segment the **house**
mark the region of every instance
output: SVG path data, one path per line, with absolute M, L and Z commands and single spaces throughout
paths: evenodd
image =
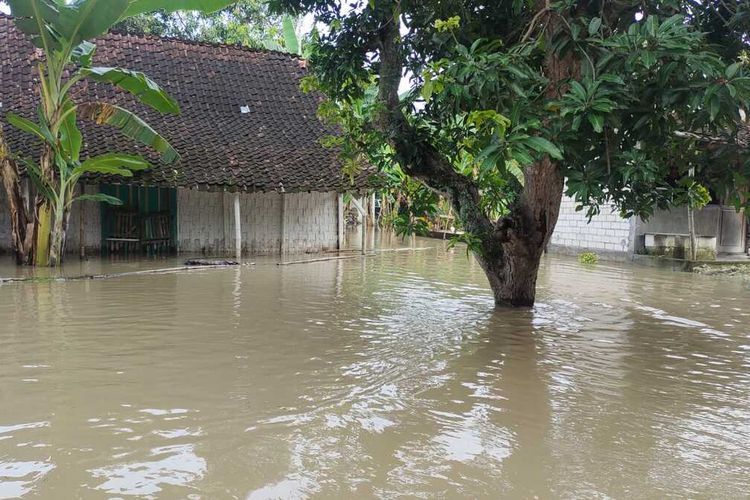
M 584 211 L 575 211 L 577 204 L 573 198 L 563 196 L 557 224 L 549 245 L 550 250 L 565 253 L 595 252 L 604 257 L 622 260 L 631 259 L 634 255 L 645 254 L 662 255 L 684 259 L 689 255 L 688 212 L 687 207 L 676 207 L 671 210 L 658 210 L 646 222 L 638 217 L 622 218 L 612 206 L 606 205 L 601 207 L 601 212 L 589 221 Z M 717 258 L 729 259 L 746 257 L 750 251 L 750 225 L 744 211 L 737 212 L 734 207 L 714 204 L 695 211 L 694 219 L 699 259 L 711 260 Z
M 183 252 L 214 254 L 233 252 L 239 244 L 243 253 L 266 254 L 321 251 L 342 245 L 343 223 L 342 192 L 361 190 L 366 184 L 366 172 L 354 179 L 344 175 L 337 151 L 320 145 L 320 138 L 335 132 L 317 119 L 316 112 L 321 96 L 301 92 L 299 84 L 306 71 L 304 61 L 292 55 L 227 45 L 198 43 L 148 36 L 108 34 L 98 39 L 94 64 L 143 71 L 176 99 L 181 108 L 181 115 L 162 115 L 139 104 L 128 94 L 108 86 L 90 83 L 76 87 L 76 100 L 97 96 L 136 112 L 168 140 L 180 154 L 179 161 L 168 165 L 160 163 L 156 153 L 129 140 L 110 127 L 84 124 L 84 157 L 112 151 L 138 153 L 150 159 L 152 168 L 132 178 L 87 178 L 86 193 L 104 192 L 121 198 L 124 207 L 114 207 L 89 201 L 77 203 L 71 213 L 67 244 L 68 251 L 134 251 L 169 248 Z M 36 115 L 35 66 L 42 56 L 15 27 L 11 18 L 0 15 L 0 116 L 10 110 L 32 119 Z M 35 139 L 5 124 L 6 135 L 13 152 L 37 157 Z M 4 191 L 0 195 L 0 250 L 10 250 L 9 224 Z

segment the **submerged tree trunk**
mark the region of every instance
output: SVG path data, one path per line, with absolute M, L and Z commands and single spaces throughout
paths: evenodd
M 524 191 L 519 202 L 512 210 L 511 214 L 496 224 L 500 230 L 498 237 L 484 240 L 481 253 L 476 256 L 488 279 L 497 305 L 512 306 L 532 306 L 535 300 L 536 284 L 541 257 L 551 237 L 557 221 L 563 190 L 563 179 L 555 165 L 548 158 L 527 168 L 525 172 L 526 183 Z
M 55 215 L 56 213 L 55 207 L 51 205 L 50 201 L 44 198 L 41 194 L 37 194 L 35 202 L 36 212 L 34 262 L 35 266 L 52 266 L 56 265 L 56 261 L 50 261 L 50 253 L 51 245 L 55 238 L 54 229 L 56 225 Z M 52 150 L 48 145 L 44 145 L 40 158 L 41 175 L 52 185 L 54 184 L 54 175 L 53 164 L 54 154 Z
M 67 219 L 70 214 L 66 214 L 67 210 L 57 207 L 54 212 L 54 221 L 50 235 L 49 256 L 48 266 L 54 267 L 62 263 L 64 254 L 64 249 L 66 237 Z

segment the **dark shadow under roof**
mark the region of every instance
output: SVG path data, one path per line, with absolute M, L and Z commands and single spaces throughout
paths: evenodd
M 324 148 L 318 140 L 335 131 L 320 122 L 315 113 L 322 96 L 303 93 L 299 88 L 300 79 L 305 75 L 304 61 L 290 55 L 269 51 L 259 51 L 236 46 L 204 44 L 147 36 L 108 34 L 97 40 L 96 65 L 121 67 L 144 72 L 178 101 L 182 112 L 179 116 L 162 115 L 138 103 L 129 95 L 106 85 L 91 84 L 75 90 L 83 97 L 97 96 L 136 112 L 170 141 L 181 156 L 178 162 L 164 166 L 149 148 L 135 144 L 112 128 L 86 124 L 83 129 L 85 143 L 83 157 L 112 151 L 137 153 L 150 158 L 153 168 L 126 182 L 138 184 L 249 191 L 340 191 L 355 189 L 365 184 L 366 174 L 360 175 L 355 184 L 342 173 L 342 164 L 335 149 Z M 42 55 L 15 27 L 11 18 L 0 15 L 0 114 L 11 110 L 29 118 L 35 117 L 38 100 L 34 67 Z M 36 147 L 33 138 L 5 124 L 4 128 L 13 151 L 33 156 Z

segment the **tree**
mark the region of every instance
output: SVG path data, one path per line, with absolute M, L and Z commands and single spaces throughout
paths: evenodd
M 285 13 L 282 18 L 282 34 L 283 36 L 281 40 L 271 38 L 267 38 L 264 42 L 264 46 L 266 49 L 289 53 L 300 56 L 304 56 L 304 39 L 302 35 L 299 31 L 299 19 Z
M 269 41 L 278 44 L 284 44 L 284 33 L 281 16 L 270 13 L 264 0 L 242 0 L 231 5 L 215 11 L 209 12 L 192 11 L 188 12 L 167 12 L 162 10 L 131 17 L 124 19 L 113 26 L 113 30 L 130 34 L 163 36 L 200 42 L 238 44 L 253 48 L 264 48 Z
M 179 156 L 169 143 L 138 116 L 116 105 L 97 100 L 76 103 L 70 94 L 74 86 L 84 79 L 116 85 L 159 112 L 176 113 L 180 110 L 176 102 L 143 73 L 117 68 L 92 66 L 96 46 L 89 41 L 104 33 L 118 20 L 161 8 L 192 8 L 217 9 L 230 2 L 219 0 L 79 0 L 72 2 L 53 0 L 8 0 L 16 25 L 44 52 L 45 60 L 38 65 L 40 103 L 36 122 L 10 112 L 5 115 L 10 124 L 36 137 L 41 143 L 39 161 L 15 157 L 9 149 L 0 128 L 0 168 L 10 207 L 13 245 L 19 263 L 55 266 L 62 262 L 70 208 L 76 200 L 88 199 L 118 204 L 120 200 L 103 194 L 75 196 L 77 183 L 83 174 L 94 173 L 131 177 L 134 172 L 148 167 L 148 163 L 139 156 L 112 153 L 81 159 L 82 136 L 77 120 L 89 120 L 101 125 L 113 126 L 130 138 L 148 145 L 161 154 L 162 161 L 171 162 Z M 31 211 L 20 186 L 21 164 L 36 189 L 36 195 Z
M 297 13 L 312 12 L 328 28 L 315 38 L 310 57 L 313 76 L 305 85 L 321 89 L 331 99 L 321 107 L 321 115 L 338 122 L 345 133 L 337 144 L 352 162 L 360 155 L 390 154 L 390 161 L 372 161 L 383 169 L 397 167 L 429 188 L 448 196 L 467 233 L 466 240 L 487 276 L 497 305 L 528 306 L 534 304 L 536 279 L 541 255 L 554 231 L 564 187 L 592 217 L 604 203 L 615 203 L 622 215 L 647 217 L 657 209 L 706 198 L 706 182 L 733 188 L 750 173 L 736 134 L 742 131 L 740 110 L 750 93 L 746 31 L 736 23 L 727 35 L 727 22 L 716 24 L 723 2 L 659 1 L 613 1 L 431 0 L 356 0 L 343 9 L 329 0 L 276 0 L 273 7 Z M 724 136 L 724 148 L 706 148 L 703 137 Z M 363 99 L 374 85 L 378 96 L 363 113 Z M 399 95 L 399 86 L 408 79 L 409 91 Z

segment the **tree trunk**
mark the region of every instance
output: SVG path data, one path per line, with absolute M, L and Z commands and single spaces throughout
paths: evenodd
M 555 165 L 548 158 L 527 168 L 525 172 L 525 188 L 520 200 L 508 217 L 500 221 L 499 225 L 505 233 L 501 237 L 482 240 L 482 252 L 476 255 L 477 260 L 487 275 L 497 306 L 532 306 L 535 301 L 536 283 L 541 257 L 551 237 L 557 221 L 563 190 L 563 179 Z
M 448 195 L 467 233 L 478 240 L 478 247 L 472 248 L 490 283 L 496 304 L 500 306 L 526 307 L 534 305 L 537 275 L 542 254 L 553 232 L 558 216 L 563 190 L 564 180 L 557 165 L 547 156 L 524 169 L 524 187 L 516 203 L 511 207 L 510 214 L 497 221 L 491 220 L 482 208 L 480 188 L 474 180 L 459 173 L 433 146 L 422 141 L 401 111 L 398 90 L 403 68 L 398 18 L 400 12 L 394 3 L 390 21 L 382 24 L 379 33 L 380 77 L 378 99 L 384 106 L 379 119 L 380 128 L 386 131 L 391 139 L 399 163 L 407 173 L 435 190 Z M 544 63 L 545 75 L 549 81 L 546 95 L 551 98 L 559 98 L 566 90 L 564 83 L 570 77 L 579 77 L 580 65 L 572 51 L 561 57 L 550 48 Z M 560 19 L 548 19 L 544 30 L 550 37 L 559 26 Z M 546 2 L 539 2 L 539 12 L 549 12 Z
M 54 266 L 57 262 L 51 262 L 50 256 L 51 245 L 54 241 L 54 228 L 56 224 L 55 215 L 55 208 L 41 194 L 37 194 L 36 199 L 35 235 L 34 262 L 35 266 Z M 41 173 L 52 185 L 54 181 L 53 167 L 54 154 L 51 148 L 45 144 L 40 157 L 40 163 Z
M 9 147 L 5 141 L 1 124 L 0 127 L 0 173 L 6 195 L 11 223 L 11 242 L 16 261 L 20 265 L 33 263 L 33 231 L 34 225 L 29 216 L 26 200 L 24 196 L 17 164 L 11 159 Z
M 34 227 L 35 239 L 34 265 L 44 267 L 49 265 L 50 250 L 50 239 L 52 228 L 52 208 L 45 202 L 38 202 L 36 208 L 36 223 Z
M 67 220 L 69 216 L 69 211 L 58 206 L 54 211 L 54 221 L 50 235 L 50 248 L 48 265 L 51 267 L 55 267 L 63 262 L 64 252 L 66 237 Z

